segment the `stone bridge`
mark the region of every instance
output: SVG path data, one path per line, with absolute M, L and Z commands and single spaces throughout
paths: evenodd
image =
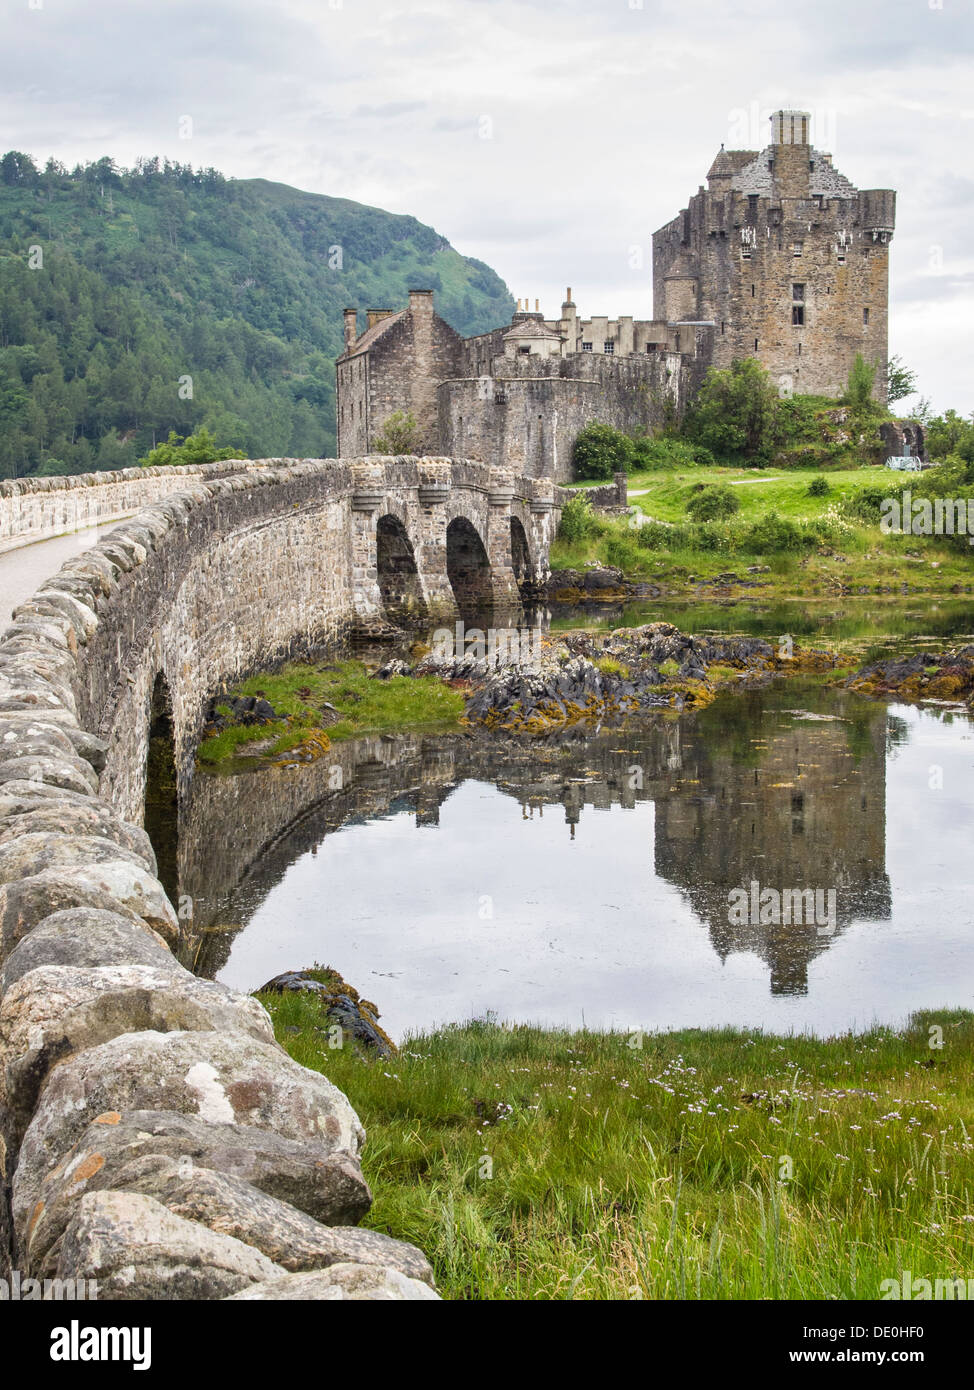
M 0 1173 L 0 1263 L 33 1278 L 98 1279 L 100 1298 L 434 1297 L 424 1256 L 409 1246 L 354 1227 L 371 1200 L 360 1171 L 361 1125 L 347 1101 L 324 1077 L 299 1067 L 275 1044 L 267 1015 L 253 1000 L 187 972 L 170 952 L 180 939 L 180 919 L 160 880 L 155 849 L 142 827 L 150 734 L 171 735 L 181 801 L 187 801 L 204 710 L 209 697 L 273 662 L 316 653 L 353 630 L 408 612 L 442 618 L 514 599 L 520 587 L 544 581 L 559 501 L 550 482 L 513 477 L 461 459 L 370 458 L 361 460 L 241 461 L 204 466 L 163 497 L 154 474 L 0 485 L 0 535 L 15 539 L 13 511 L 31 518 L 27 535 L 51 534 L 74 481 L 88 494 L 77 525 L 149 502 L 91 550 L 77 554 L 16 611 L 0 642 Z

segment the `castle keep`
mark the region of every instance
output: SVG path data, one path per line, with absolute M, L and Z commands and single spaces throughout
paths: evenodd
M 702 319 L 714 322 L 712 365 L 724 369 L 737 359 L 755 356 L 772 375 L 782 395 L 797 394 L 841 395 L 857 353 L 876 368 L 876 396 L 885 400 L 888 322 L 888 250 L 895 223 L 895 191 L 859 190 L 833 166 L 832 157 L 810 144 L 810 116 L 804 111 L 777 111 L 772 118 L 772 142 L 762 152 L 720 150 L 709 170 L 707 190 L 701 187 L 688 206 L 653 236 L 654 314 L 668 321 Z
M 519 301 L 510 325 L 465 340 L 435 313 L 432 291 L 412 289 L 406 309 L 369 309 L 366 330 L 359 335 L 357 309 L 344 310 L 344 350 L 337 362 L 338 456 L 375 453 L 386 421 L 399 411 L 417 421 L 420 452 L 475 459 L 531 477 L 570 481 L 572 446 L 580 430 L 593 419 L 630 432 L 679 420 L 710 366 L 725 368 L 737 359 L 755 356 L 772 375 L 781 393 L 841 395 L 857 353 L 876 366 L 876 395 L 884 396 L 887 364 L 888 248 L 895 222 L 895 192 L 887 190 L 858 191 L 810 141 L 809 113 L 779 110 L 772 118 L 772 142 L 763 152 L 720 150 L 690 206 L 653 235 L 654 319 L 580 317 L 569 288 L 558 319 L 545 319 L 537 302 Z

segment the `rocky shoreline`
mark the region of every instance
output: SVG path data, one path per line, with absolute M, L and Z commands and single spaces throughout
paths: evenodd
M 401 659 L 392 660 L 376 671 L 376 678 L 434 675 L 470 691 L 463 723 L 511 733 L 544 734 L 583 722 L 591 724 L 654 710 L 681 710 L 708 706 L 723 686 L 760 684 L 782 673 L 800 671 L 826 672 L 837 668 L 836 653 L 810 648 L 777 649 L 763 639 L 743 637 L 697 637 L 682 632 L 670 623 L 657 622 L 630 629 L 621 628 L 605 634 L 577 632 L 558 637 L 540 635 L 534 656 L 505 661 L 468 653 L 448 656 L 433 650 L 413 664 Z

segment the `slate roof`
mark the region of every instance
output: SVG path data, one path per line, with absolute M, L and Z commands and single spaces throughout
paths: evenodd
M 809 157 L 815 165 L 810 177 L 810 196 L 824 196 L 830 198 L 855 198 L 858 194 L 857 188 L 843 175 L 826 161 L 821 151 L 811 148 Z M 733 189 L 744 194 L 770 197 L 773 193 L 772 172 L 767 168 L 775 147 L 769 146 L 733 177 L 732 182 Z

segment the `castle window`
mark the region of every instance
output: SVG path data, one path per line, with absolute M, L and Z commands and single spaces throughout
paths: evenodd
M 757 195 L 748 195 L 748 206 L 749 212 L 757 212 L 758 199 Z
M 805 305 L 801 304 L 795 304 L 792 309 L 792 322 L 793 326 L 804 326 Z
M 793 257 L 800 257 L 803 253 L 803 241 L 797 241 L 792 244 Z
M 530 355 L 530 346 L 520 346 L 518 350 L 520 354 L 525 355 Z
M 587 342 L 583 341 L 581 345 L 583 352 L 593 352 L 593 346 L 592 342 Z
M 758 350 L 758 340 L 756 337 L 754 340 L 754 351 L 757 352 Z
M 754 298 L 755 296 L 755 286 L 752 282 L 751 289 L 751 297 Z
M 613 355 L 615 344 L 613 340 L 606 340 L 603 347 L 603 350 L 606 355 Z
M 863 325 L 868 327 L 869 323 L 869 318 L 870 312 L 869 308 L 863 308 Z
M 792 288 L 792 296 L 794 301 L 799 302 L 803 302 L 805 298 L 805 287 L 804 283 L 793 283 Z
M 725 321 L 721 321 L 721 336 L 725 335 Z

